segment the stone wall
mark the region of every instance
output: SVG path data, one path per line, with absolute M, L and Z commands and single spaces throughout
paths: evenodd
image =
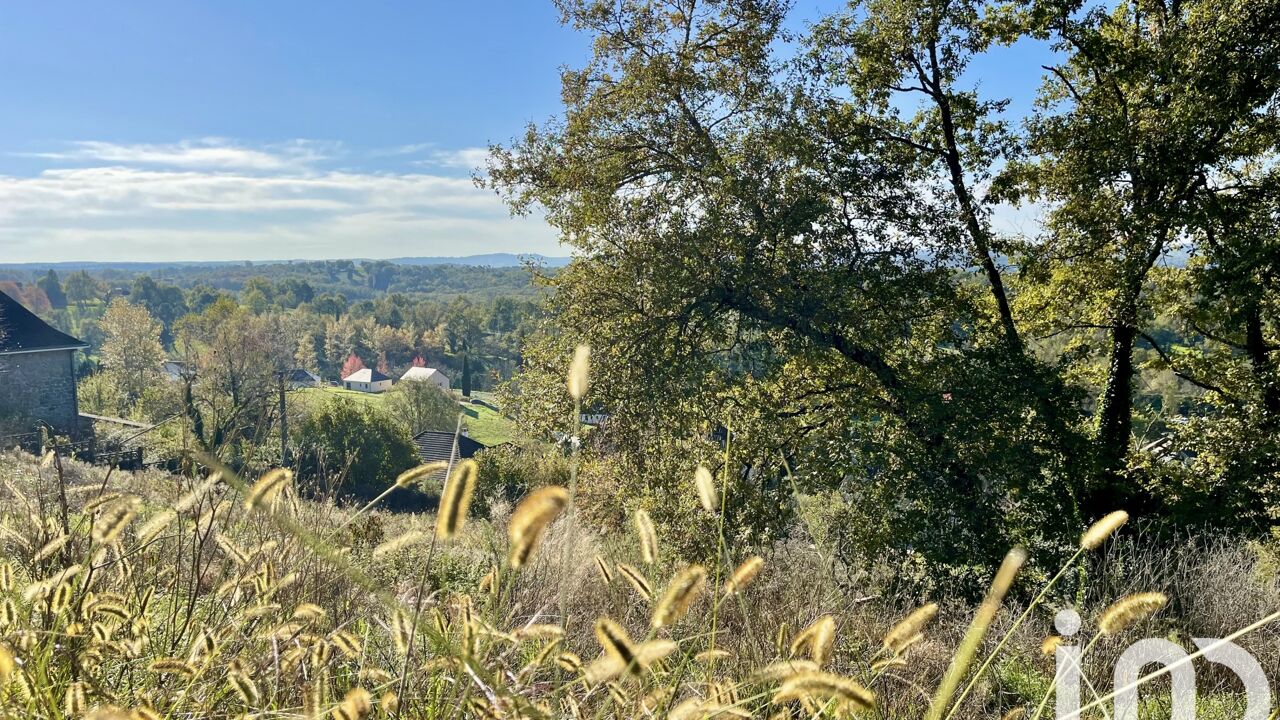
M 73 369 L 73 350 L 9 354 L 0 354 L 0 422 L 11 424 L 20 429 L 31 430 L 36 421 L 48 423 L 60 434 L 74 435 L 78 427 L 78 414 L 75 379 Z

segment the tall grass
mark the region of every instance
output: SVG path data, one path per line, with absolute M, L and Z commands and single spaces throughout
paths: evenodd
M 1172 599 L 1170 613 L 1206 605 L 1185 575 L 1199 572 L 1235 584 L 1238 608 L 1275 610 L 1275 577 L 1234 572 L 1245 556 L 1231 546 L 1204 547 L 1202 568 L 1185 567 L 1176 588 L 1142 565 L 1132 544 L 1107 542 L 1121 524 L 1113 515 L 1085 533 L 1078 554 L 1021 608 L 1006 599 L 1025 556 L 1015 548 L 976 610 L 946 597 L 918 608 L 892 597 L 868 598 L 817 576 L 830 572 L 828 555 L 800 540 L 769 548 L 727 548 L 722 524 L 716 565 L 705 567 L 668 556 L 647 514 L 626 537 L 601 537 L 573 520 L 575 486 L 535 488 L 509 515 L 501 503 L 488 521 L 467 523 L 475 468 L 451 468 L 438 517 L 386 514 L 372 504 L 350 510 L 300 497 L 287 470 L 245 480 L 209 461 L 209 475 L 195 481 L 155 474 L 110 473 L 73 463 L 11 455 L 0 460 L 0 716 L 41 718 L 451 718 L 474 717 L 580 718 L 833 717 L 852 715 L 885 718 L 1000 717 L 1020 707 L 1029 715 L 1051 698 L 1055 668 L 1037 652 L 1047 632 L 1056 583 L 1074 563 L 1092 562 L 1089 575 L 1117 586 L 1116 560 Z M 1159 628 L 1164 603 L 1126 587 L 1128 596 L 1099 615 L 1086 655 L 1086 675 L 1105 680 L 1107 663 L 1126 637 Z M 732 449 L 718 488 L 706 470 L 690 470 L 689 493 L 723 521 Z M 568 385 L 576 405 L 586 390 L 586 351 L 579 351 Z M 1237 627 L 1267 633 L 1260 615 L 1234 618 Z M 397 486 L 442 470 L 425 467 L 398 480 Z M 1100 716 L 1107 694 L 1099 691 L 1087 716 Z M 1228 573 L 1214 565 L 1230 559 L 1237 567 Z M 1263 662 L 1274 672 L 1275 653 Z

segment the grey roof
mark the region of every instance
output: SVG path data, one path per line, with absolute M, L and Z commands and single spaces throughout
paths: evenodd
M 0 354 L 68 349 L 87 349 L 87 344 L 54 328 L 5 293 L 0 292 Z
M 288 379 L 291 382 L 305 383 L 316 382 L 320 380 L 318 376 L 303 368 L 297 368 L 293 370 Z
M 447 461 L 473 457 L 477 451 L 487 448 L 487 446 L 466 436 L 457 435 L 457 455 L 453 454 L 455 436 L 454 432 L 436 431 L 425 431 L 420 433 L 413 438 L 421 462 Z
M 376 369 L 363 368 L 342 379 L 345 381 L 356 382 L 377 382 L 391 380 L 391 378 Z

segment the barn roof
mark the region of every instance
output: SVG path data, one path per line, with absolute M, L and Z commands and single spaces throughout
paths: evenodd
M 448 461 L 473 457 L 478 451 L 488 447 L 483 444 L 468 437 L 460 435 L 456 436 L 458 451 L 456 455 L 452 452 L 454 445 L 455 436 L 454 432 L 434 431 L 424 431 L 413 437 L 413 441 L 417 449 L 420 460 L 424 463 L 436 461 Z
M 0 354 L 18 353 L 57 350 L 81 350 L 89 348 L 87 344 L 52 327 L 7 294 L 0 292 Z

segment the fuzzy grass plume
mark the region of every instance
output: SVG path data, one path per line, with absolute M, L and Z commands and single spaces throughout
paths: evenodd
M 695 472 L 695 484 L 701 506 L 707 512 L 713 514 L 718 510 L 719 502 L 718 495 L 712 474 L 705 466 L 699 465 Z
M 653 595 L 652 586 L 642 573 L 634 567 L 623 563 L 618 563 L 617 569 L 639 595 L 646 601 L 651 601 Z
M 830 658 L 834 643 L 836 625 L 834 616 L 827 614 L 820 617 L 795 636 L 790 645 L 790 651 L 793 656 L 807 650 L 811 659 L 819 666 L 825 665 Z
M 1080 548 L 1087 550 L 1094 550 L 1099 547 L 1122 526 L 1128 521 L 1129 517 L 1127 512 L 1120 510 L 1111 513 L 1098 520 L 1083 533 L 1080 542 Z
M 441 497 L 437 518 L 436 533 L 438 539 L 445 540 L 453 538 L 465 522 L 473 496 L 478 473 L 478 466 L 474 460 L 467 459 L 460 462 L 447 481 Z
M 288 486 L 292 483 L 293 473 L 287 469 L 278 468 L 269 471 L 263 475 L 254 483 L 246 497 L 244 502 L 246 509 L 252 510 L 259 509 L 270 503 L 276 497 Z
M 575 401 L 580 401 L 586 393 L 589 386 L 590 364 L 590 348 L 586 345 L 579 345 L 575 349 L 568 374 L 567 381 L 568 392 Z
M 725 583 L 723 591 L 724 595 L 733 595 L 740 592 L 755 579 L 763 568 L 765 563 L 764 559 L 757 555 L 753 555 L 737 566 Z
M 1159 592 L 1144 592 L 1125 596 L 1105 609 L 1098 622 L 1099 632 L 1104 635 L 1113 635 L 1121 633 L 1127 628 L 1161 610 L 1168 603 L 1168 596 Z
M 513 513 L 508 525 L 509 549 L 509 564 L 512 569 L 518 569 L 530 559 L 540 543 L 547 527 L 558 517 L 568 504 L 570 496 L 568 490 L 559 486 L 548 486 L 535 490 L 524 498 Z
M 671 581 L 656 607 L 652 617 L 652 626 L 656 629 L 672 624 L 683 617 L 704 589 L 706 581 L 706 569 L 699 565 L 694 565 L 680 571 Z
M 774 695 L 773 700 L 776 705 L 792 701 L 810 701 L 817 700 L 823 703 L 832 702 L 847 713 L 871 709 L 875 707 L 876 701 L 873 693 L 853 680 L 829 673 L 818 671 L 797 674 L 785 680 Z
M 634 524 L 637 532 L 642 560 L 646 564 L 652 564 L 656 561 L 658 554 L 658 542 L 655 528 L 649 513 L 643 509 L 637 509 L 634 514 Z

